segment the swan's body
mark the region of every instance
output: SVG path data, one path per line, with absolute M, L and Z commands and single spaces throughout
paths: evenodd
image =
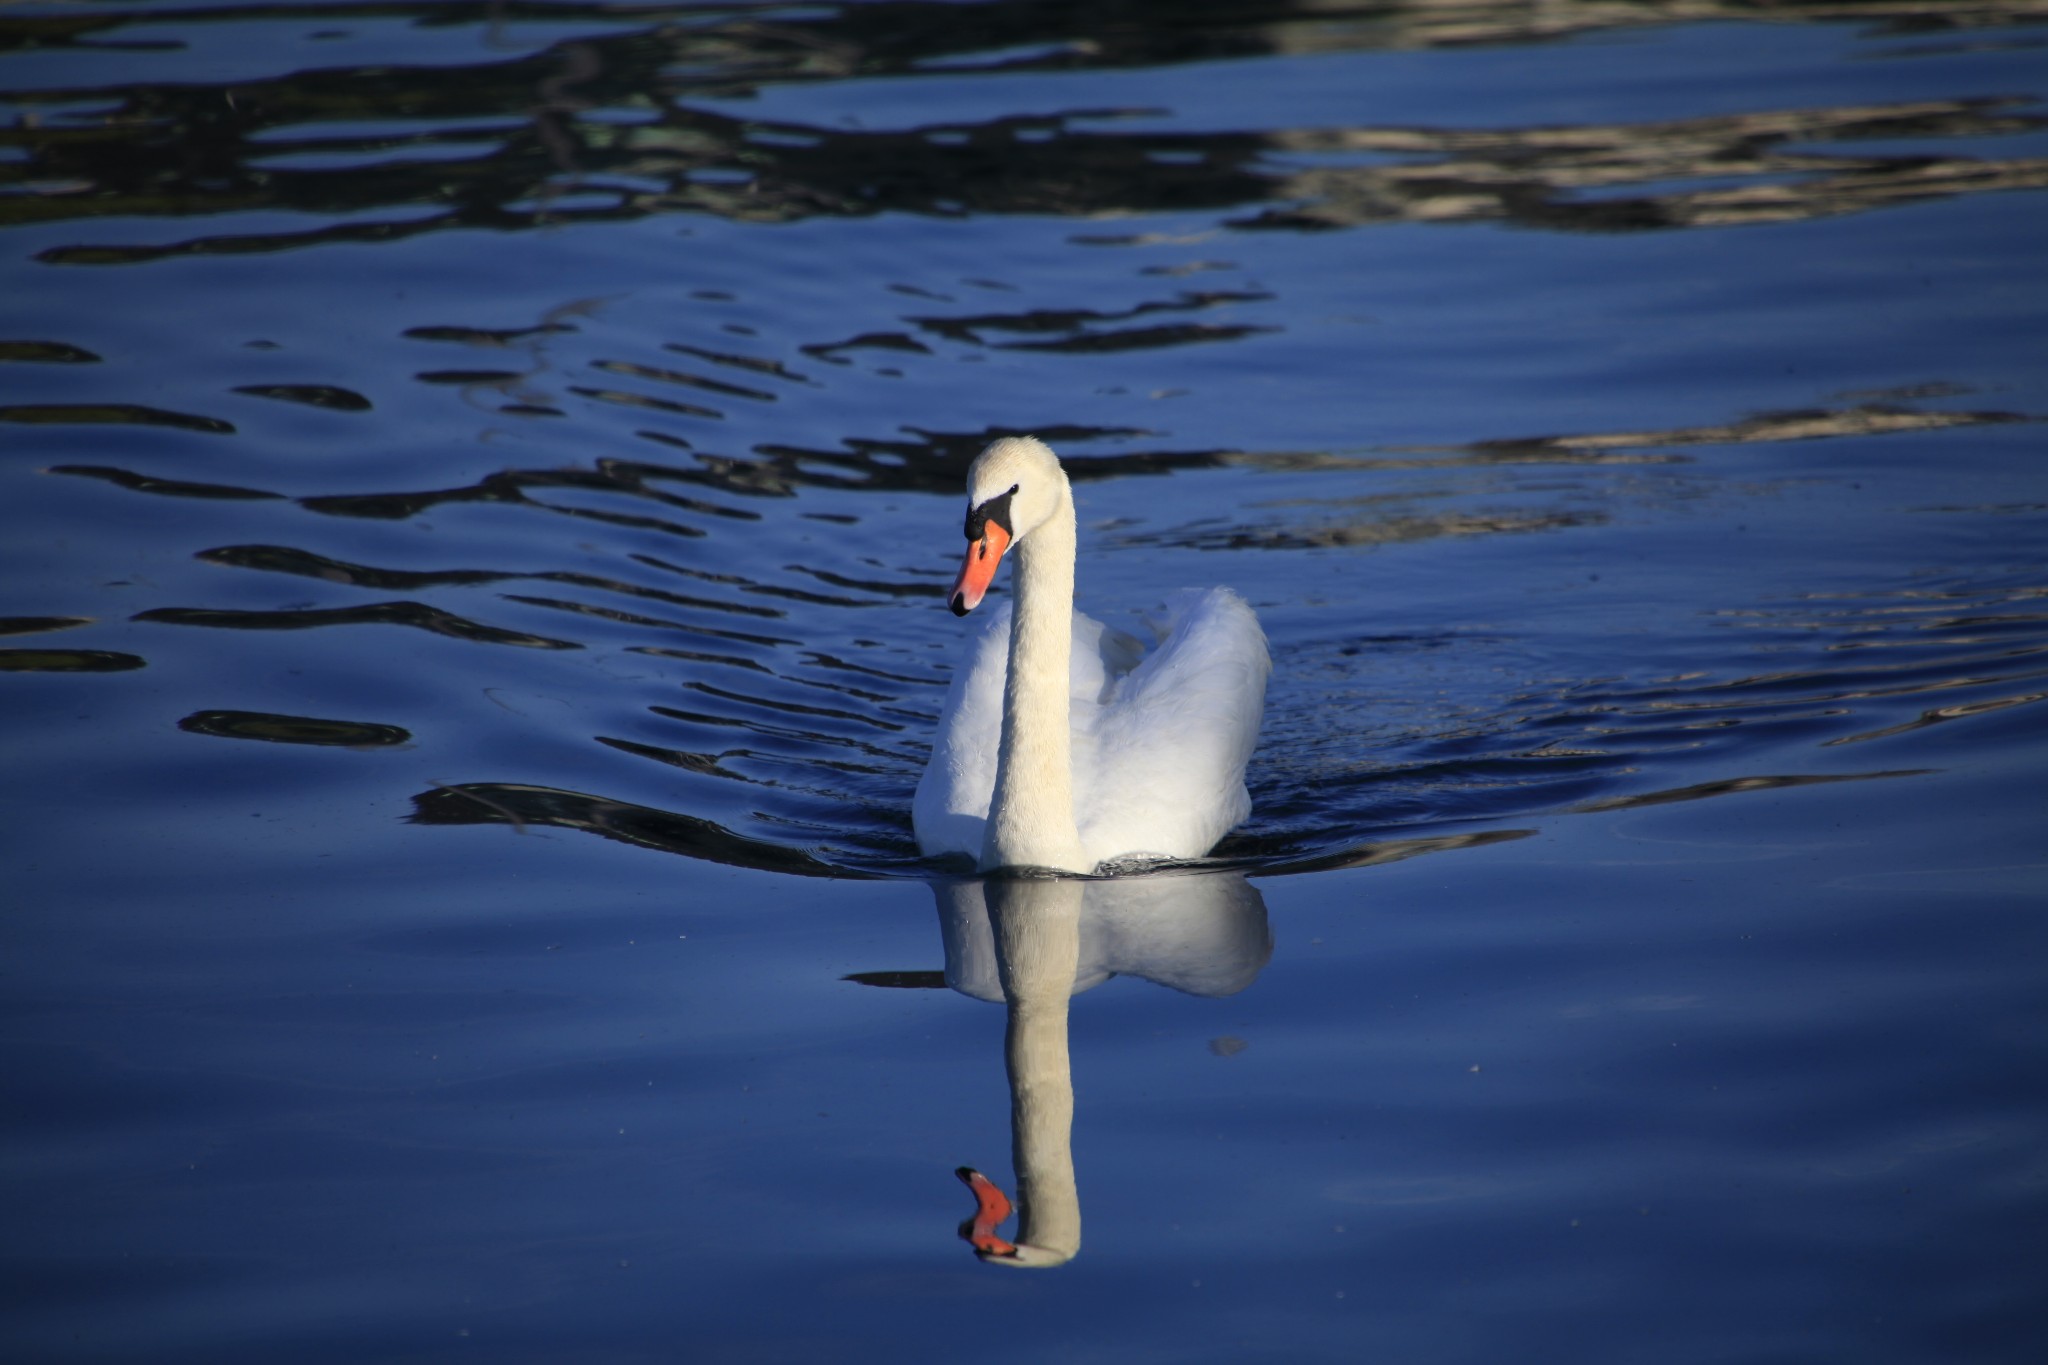
M 967 853 L 981 869 L 1033 867 L 1084 874 L 1121 860 L 1199 858 L 1250 811 L 1243 773 L 1256 739 L 1270 666 L 1263 634 L 1250 608 L 1230 589 L 1184 590 L 1170 599 L 1158 646 L 1147 656 L 1135 641 L 1073 610 L 1075 523 L 1069 483 L 1050 449 L 1032 438 L 1009 438 L 992 443 L 969 469 L 968 559 L 950 600 L 957 614 L 977 606 L 1006 550 L 1015 545 L 1016 605 L 994 613 L 955 676 L 912 811 L 919 844 L 926 854 Z

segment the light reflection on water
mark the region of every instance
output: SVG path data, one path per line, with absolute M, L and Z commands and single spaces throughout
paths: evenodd
M 2028 14 L 1994 5 L 1876 13 L 1846 28 L 1835 6 L 1689 7 L 1706 25 L 1591 4 L 1082 11 L 1001 5 L 641 10 L 58 12 L 0 16 L 0 207 L 10 302 L 0 341 L 0 647 L 21 907 L 9 917 L 7 1071 L 23 1093 L 13 1332 L 42 1359 L 439 1357 L 468 1331 L 532 1356 L 897 1358 L 907 1330 L 965 1337 L 969 1308 L 1034 1293 L 995 1356 L 1039 1360 L 1081 1338 L 1181 1359 L 1489 1358 L 1550 1338 L 1598 1360 L 1694 1341 L 1702 1358 L 2035 1358 L 2039 1101 L 2018 1091 L 2038 1028 L 2040 716 L 2048 672 L 2037 229 L 2043 126 Z M 1230 583 L 1262 614 L 1276 664 L 1247 823 L 1198 875 L 1070 884 L 956 882 L 916 854 L 907 807 L 962 628 L 944 610 L 966 463 L 991 436 L 1031 431 L 1067 457 L 1081 514 L 1081 607 L 1115 619 L 1184 584 Z M 1005 1114 L 1029 1241 L 1065 1260 L 1085 1202 L 1089 1251 L 1040 1290 L 996 1289 L 944 1237 L 966 1202 L 944 1172 L 969 1159 L 1001 1179 Z

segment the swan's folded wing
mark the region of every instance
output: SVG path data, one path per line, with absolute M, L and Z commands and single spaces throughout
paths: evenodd
M 1147 854 L 1178 858 L 1199 857 L 1250 812 L 1242 776 L 1257 739 L 1270 663 L 1264 636 L 1250 607 L 1229 588 L 1177 592 L 1168 602 L 1169 632 L 1156 651 L 1112 687 L 1104 704 L 1087 717 L 1076 714 L 1075 775 L 1076 817 L 1086 852 L 1099 858 Z

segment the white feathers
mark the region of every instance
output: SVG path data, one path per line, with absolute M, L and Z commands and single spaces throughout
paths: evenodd
M 1014 562 L 1015 605 L 998 609 L 969 646 L 940 718 L 939 733 L 912 808 L 917 838 L 926 854 L 969 853 L 981 870 L 1026 867 L 1088 874 L 1121 860 L 1197 859 L 1250 811 L 1243 775 L 1258 729 L 1270 666 L 1263 634 L 1244 600 L 1224 588 L 1176 593 L 1157 627 L 1159 647 L 1147 657 L 1136 642 L 1073 610 L 1077 525 L 1069 480 L 1051 448 L 1026 437 L 998 439 L 969 468 L 968 552 L 949 600 L 957 614 L 974 609 L 1006 555 Z
M 1243 599 L 1225 587 L 1176 591 L 1156 627 L 1161 641 L 1148 655 L 1136 640 L 1073 611 L 1069 688 L 1073 818 L 1085 857 L 1095 866 L 1124 859 L 1198 859 L 1250 812 L 1243 774 L 1256 740 L 1270 666 L 1263 632 Z M 942 710 L 932 756 L 917 789 L 912 816 L 919 843 L 925 853 L 980 856 L 998 762 L 1012 605 L 995 606 L 968 646 Z
M 1110 686 L 1101 705 L 1072 712 L 1075 816 L 1084 850 L 1099 863 L 1127 856 L 1200 857 L 1251 812 L 1243 774 L 1256 741 L 1270 665 L 1264 636 L 1249 606 L 1230 588 L 1182 589 L 1171 596 L 1158 648 Z

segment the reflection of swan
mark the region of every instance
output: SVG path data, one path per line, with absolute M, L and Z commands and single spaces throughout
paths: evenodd
M 1223 997 L 1251 984 L 1273 949 L 1261 896 L 1240 875 L 1224 874 L 1093 881 L 1032 877 L 934 885 L 946 944 L 948 984 L 973 996 L 1003 999 L 1007 1005 L 1006 1062 L 1011 1091 L 1013 1158 L 1021 1216 L 1016 1243 L 1005 1241 L 994 1230 L 1009 1214 L 1008 1202 L 988 1179 L 964 1167 L 960 1173 L 977 1196 L 978 1214 L 961 1228 L 985 1262 L 1026 1268 L 1062 1265 L 1080 1250 L 1080 1209 L 1071 1144 L 1074 1101 L 1068 1050 L 1068 998 L 1121 970 L 1196 993 Z
M 969 470 L 968 553 L 949 602 L 958 615 L 979 604 L 1007 548 L 1017 546 L 1015 611 L 992 618 L 955 676 L 913 808 L 918 841 L 927 854 L 966 853 L 984 870 L 1028 866 L 1083 873 L 1122 857 L 1197 858 L 1250 812 L 1242 776 L 1257 733 L 1270 666 L 1263 635 L 1249 607 L 1230 589 L 1185 590 L 1168 602 L 1167 634 L 1147 658 L 1135 642 L 1072 610 L 1077 527 L 1068 480 L 1052 451 L 1034 438 L 1005 438 L 985 448 Z
M 1115 976 L 1135 976 L 1194 995 L 1210 997 L 1233 995 L 1251 984 L 1271 957 L 1273 943 L 1261 893 L 1239 873 L 1207 873 L 1116 878 L 1083 882 L 1072 994 L 1080 994 Z M 1002 947 L 988 893 L 1005 881 L 965 880 L 933 884 L 945 954 L 944 984 L 975 999 L 998 1002 L 1008 999 L 1001 973 Z
M 977 1254 L 989 1262 L 1031 1268 L 1061 1265 L 1080 1250 L 1081 1219 L 1071 1145 L 1074 1102 L 1068 1051 L 1068 1000 L 1077 960 L 1082 884 L 1068 879 L 1018 879 L 990 882 L 985 891 L 998 936 L 998 961 L 1008 1012 L 1005 1053 L 1012 1098 L 1012 1140 L 1020 1219 L 1014 1246 L 995 1240 L 977 1245 Z

